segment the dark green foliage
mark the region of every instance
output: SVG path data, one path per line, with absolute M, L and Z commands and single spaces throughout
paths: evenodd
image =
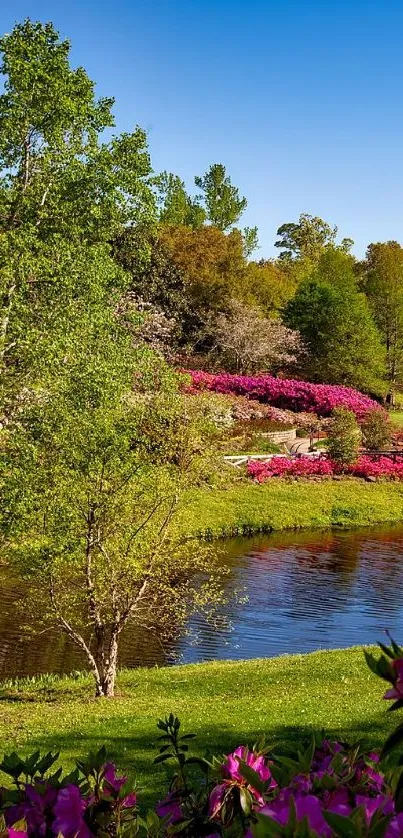
M 302 282 L 284 310 L 284 321 L 290 327 L 298 331 L 308 350 L 308 354 L 300 367 L 305 377 L 313 381 L 348 385 L 374 392 L 382 392 L 382 378 L 385 372 L 384 351 L 365 296 L 358 291 L 351 257 L 339 250 L 328 249 L 321 255 L 317 267 L 310 277 Z
M 143 228 L 128 227 L 113 241 L 113 251 L 115 259 L 130 277 L 126 294 L 134 295 L 134 299 L 139 304 L 147 304 L 163 314 L 168 319 L 172 321 L 171 346 L 177 346 L 188 333 L 192 316 L 191 302 L 187 292 L 185 276 L 155 232 Z

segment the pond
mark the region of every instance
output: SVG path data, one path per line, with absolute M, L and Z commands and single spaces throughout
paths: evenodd
M 383 638 L 385 629 L 389 629 L 398 640 L 403 641 L 403 526 L 396 527 L 342 531 L 303 531 L 227 541 L 221 558 L 231 569 L 227 582 L 228 604 L 222 608 L 217 625 L 208 625 L 202 617 L 193 619 L 187 634 L 163 649 L 156 636 L 132 636 L 129 629 L 122 645 L 120 665 L 128 666 L 224 659 L 252 658 L 361 644 L 372 644 Z M 31 636 L 29 628 L 17 617 L 16 604 L 24 596 L 20 588 L 3 576 L 0 598 L 0 678 L 46 672 L 68 672 L 84 668 L 82 659 L 66 638 L 50 633 Z M 238 601 L 231 595 L 235 591 L 241 592 Z

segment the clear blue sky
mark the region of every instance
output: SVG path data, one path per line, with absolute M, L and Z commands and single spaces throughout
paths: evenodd
M 134 0 L 52 0 L 4 0 L 0 5 L 0 30 L 9 32 L 15 22 L 28 16 L 43 21 L 52 20 L 63 36 L 72 39 L 74 64 L 82 64 L 97 83 L 97 94 L 116 97 L 115 113 L 118 130 L 129 130 L 137 123 L 147 129 L 154 168 L 177 172 L 191 188 L 194 174 L 201 174 L 213 162 L 222 162 L 250 202 L 243 223 L 260 227 L 261 255 L 272 255 L 277 226 L 307 211 L 338 225 L 340 234 L 355 239 L 355 252 L 362 256 L 369 241 L 403 240 L 403 69 L 402 52 L 403 6 L 402 0 L 369 2 L 362 0 L 299 0 L 244 0 L 157 0 L 150 2 Z

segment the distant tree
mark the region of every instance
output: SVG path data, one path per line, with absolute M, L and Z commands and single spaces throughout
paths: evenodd
M 247 265 L 244 255 L 242 233 L 238 230 L 234 230 L 227 234 L 212 226 L 208 225 L 195 230 L 185 227 L 162 227 L 159 232 L 160 241 L 183 276 L 189 301 L 196 320 L 202 322 L 211 311 L 224 311 L 229 300 L 241 294 Z
M 184 182 L 176 175 L 165 171 L 154 179 L 154 183 L 157 190 L 157 201 L 159 209 L 159 221 L 164 224 L 173 225 L 186 225 L 196 229 L 204 224 L 206 217 L 206 212 L 197 198 L 189 196 L 186 191 Z
M 258 310 L 233 299 L 229 304 L 227 313 L 218 315 L 211 325 L 211 339 L 213 346 L 210 354 L 218 364 L 230 372 L 241 374 L 252 374 L 258 372 L 275 372 L 293 365 L 303 350 L 302 344 L 298 333 L 285 327 L 278 319 L 264 317 Z
M 304 258 L 310 259 L 312 263 L 316 263 L 320 257 L 325 247 L 335 245 L 337 233 L 337 226 L 333 227 L 319 217 L 314 217 L 307 213 L 301 213 L 298 222 L 288 222 L 278 228 L 277 234 L 280 238 L 275 242 L 275 246 L 281 249 L 280 259 Z M 341 249 L 348 252 L 353 243 L 351 239 L 342 239 Z
M 402 383 L 403 379 L 403 247 L 395 241 L 384 242 L 369 245 L 365 261 L 361 266 L 361 287 L 365 292 L 373 314 L 374 319 L 380 331 L 386 351 L 388 390 L 388 402 L 393 403 L 396 385 Z
M 241 197 L 239 193 L 239 189 L 232 184 L 230 178 L 226 173 L 225 165 L 219 164 L 213 164 L 204 175 L 195 177 L 195 185 L 202 190 L 202 194 L 201 198 L 204 202 L 207 218 L 212 225 L 223 231 L 227 230 L 237 224 L 247 205 L 247 201 L 245 197 Z
M 279 260 L 275 261 L 263 259 L 257 262 L 251 260 L 248 264 L 239 297 L 246 303 L 259 308 L 266 315 L 271 315 L 281 310 L 286 303 L 295 293 L 298 282 L 291 271 L 287 270 L 287 264 Z
M 130 277 L 124 297 L 130 300 L 131 306 L 137 298 L 142 311 L 161 315 L 173 325 L 172 339 L 177 342 L 186 330 L 191 311 L 186 279 L 184 272 L 176 263 L 168 248 L 160 239 L 156 231 L 140 227 L 128 227 L 113 241 L 113 251 L 115 259 Z
M 369 391 L 382 392 L 385 367 L 384 354 L 379 333 L 375 325 L 365 296 L 357 290 L 357 285 L 350 256 L 337 249 L 330 249 L 324 253 L 311 277 L 300 284 L 293 299 L 288 302 L 284 310 L 284 322 L 291 328 L 299 331 L 308 353 L 301 365 L 301 373 L 313 381 L 345 384 Z
M 256 226 L 251 228 L 249 227 L 245 227 L 242 232 L 243 240 L 244 254 L 247 259 L 259 246 L 258 233 L 258 229 Z

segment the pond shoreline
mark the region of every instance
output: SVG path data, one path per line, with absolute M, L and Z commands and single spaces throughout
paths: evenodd
M 199 489 L 188 493 L 178 515 L 178 528 L 186 538 L 212 540 L 291 530 L 353 528 L 381 524 L 395 524 L 403 521 L 403 482 L 368 483 L 357 478 L 334 481 L 291 480 L 277 478 L 260 485 L 245 480 L 226 488 Z

